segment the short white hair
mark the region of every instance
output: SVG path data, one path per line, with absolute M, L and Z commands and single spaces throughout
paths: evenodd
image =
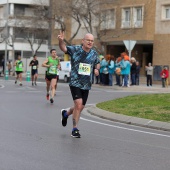
M 133 57 L 132 56 L 131 61 L 135 61 L 136 63 L 136 59 Z

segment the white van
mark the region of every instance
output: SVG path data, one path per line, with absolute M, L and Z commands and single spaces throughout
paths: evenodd
M 59 80 L 64 80 L 64 82 L 68 82 L 70 78 L 71 65 L 70 61 L 62 61 L 60 62 L 61 66 L 61 70 L 59 72 Z

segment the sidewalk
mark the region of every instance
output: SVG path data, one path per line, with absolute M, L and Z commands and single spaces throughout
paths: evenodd
M 133 91 L 146 92 L 144 91 L 148 92 L 163 93 L 170 93 L 170 86 L 167 88 L 162 88 L 162 85 L 160 81 L 159 85 L 157 82 L 157 84 L 153 84 L 153 86 L 149 86 L 149 88 L 146 84 L 142 83 L 140 85 L 136 85 L 128 87 L 124 88 L 126 87 L 116 86 L 118 85 L 109 86 L 105 86 L 97 84 L 93 84 L 92 87 L 102 88 L 107 89 L 117 90 L 126 91 Z

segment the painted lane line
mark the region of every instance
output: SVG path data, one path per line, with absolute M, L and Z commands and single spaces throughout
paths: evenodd
M 43 91 L 25 91 L 28 93 L 41 93 Z
M 130 129 L 132 128 L 127 128 L 119 126 L 113 125 L 108 124 L 99 122 L 97 121 L 90 120 L 85 118 L 80 117 L 81 120 L 87 121 L 93 123 L 94 123 L 102 125 L 116 128 L 120 129 L 124 129 L 125 130 L 137 132 L 146 134 L 158 136 L 170 138 L 170 135 L 166 135 L 162 134 L 149 132 L 140 130 Z
M 4 85 L 0 85 L 0 88 L 4 88 L 5 86 Z

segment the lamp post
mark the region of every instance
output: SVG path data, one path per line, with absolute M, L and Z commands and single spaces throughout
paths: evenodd
M 7 68 L 6 70 L 7 62 L 7 44 L 8 34 L 9 36 L 8 31 L 8 23 L 9 9 L 9 0 L 7 0 L 6 13 L 6 34 L 5 47 L 5 53 L 4 66 L 4 70 L 6 74 L 6 72 Z

